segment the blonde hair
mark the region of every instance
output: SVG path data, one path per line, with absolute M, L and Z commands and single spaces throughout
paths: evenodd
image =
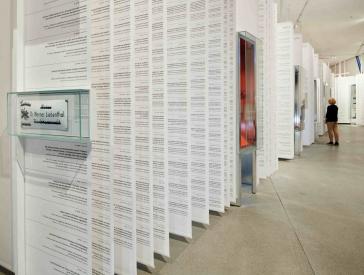
M 336 102 L 335 98 L 330 98 L 328 101 L 329 104 L 331 105 L 335 105 L 336 103 Z

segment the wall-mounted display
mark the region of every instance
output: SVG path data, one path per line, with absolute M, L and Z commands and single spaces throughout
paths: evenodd
M 88 90 L 64 90 L 62 91 L 44 91 L 30 92 L 8 93 L 8 133 L 12 135 L 28 137 L 37 137 L 45 139 L 55 139 L 59 140 L 64 139 L 65 141 L 76 140 L 76 141 L 89 139 L 89 94 Z
M 19 107 L 21 116 L 20 119 L 20 124 L 22 129 L 42 129 L 47 130 L 68 131 L 68 100 L 61 99 L 49 100 L 41 100 L 43 99 L 31 100 L 21 99 L 19 103 Z

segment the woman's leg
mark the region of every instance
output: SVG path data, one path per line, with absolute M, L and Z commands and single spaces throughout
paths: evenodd
M 330 141 L 331 142 L 333 142 L 333 122 L 327 122 L 328 133 Z
M 339 138 L 338 127 L 337 123 L 334 123 L 333 127 L 333 131 L 335 139 L 335 142 L 339 143 L 337 142 L 339 142 Z

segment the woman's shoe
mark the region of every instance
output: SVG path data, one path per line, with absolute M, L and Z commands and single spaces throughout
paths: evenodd
M 335 144 L 331 141 L 327 143 L 327 145 L 331 145 Z
M 334 146 L 335 144 L 335 146 L 339 146 L 339 142 L 335 142 Z

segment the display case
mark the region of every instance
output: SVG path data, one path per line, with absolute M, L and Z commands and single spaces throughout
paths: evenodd
M 90 136 L 89 123 L 89 90 L 48 90 L 46 91 L 16 92 L 8 93 L 7 99 L 8 113 L 7 131 L 9 135 L 21 137 L 29 137 L 63 141 L 80 141 L 84 142 L 88 141 Z
M 237 146 L 238 150 L 237 185 L 237 204 L 241 206 L 241 189 L 250 188 L 252 193 L 256 193 L 256 184 L 257 180 L 256 173 L 256 153 L 258 141 L 257 114 L 257 105 L 258 101 L 263 99 L 262 94 L 260 97 L 258 92 L 262 87 L 261 82 L 262 73 L 261 69 L 262 61 L 261 41 L 247 32 L 239 32 L 237 36 L 237 93 L 238 97 L 237 104 L 237 138 L 238 142 Z M 263 112 L 264 104 L 260 104 L 261 112 Z
M 302 146 L 302 133 L 304 125 L 305 105 L 304 101 L 302 99 L 302 68 L 296 64 L 295 69 L 295 83 L 294 106 L 294 153 L 297 157 L 301 154 Z
M 254 36 L 246 32 L 241 32 L 239 35 L 239 73 L 238 77 L 239 81 L 239 122 L 239 147 L 241 151 L 249 147 L 255 147 L 257 142 L 257 118 L 256 109 L 257 81 L 257 40 Z

